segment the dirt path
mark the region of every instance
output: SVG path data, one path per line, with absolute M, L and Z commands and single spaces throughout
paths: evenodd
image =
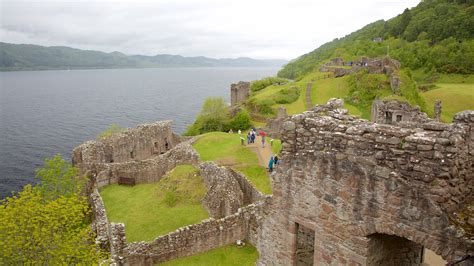
M 248 145 L 246 146 L 250 149 L 256 153 L 258 158 L 259 162 L 260 165 L 266 168 L 268 167 L 268 163 L 272 155 L 272 151 L 269 141 L 270 143 L 270 139 L 269 137 L 265 137 L 265 148 L 262 148 L 261 137 L 257 135 L 255 142 Z

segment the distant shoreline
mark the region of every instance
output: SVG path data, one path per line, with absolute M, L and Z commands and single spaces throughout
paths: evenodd
M 194 68 L 198 69 L 213 68 L 233 68 L 237 69 L 248 68 L 280 68 L 283 66 L 165 66 L 159 67 L 155 66 L 151 67 L 131 67 L 88 67 L 80 68 L 76 67 L 72 68 L 66 68 L 62 67 L 58 68 L 28 68 L 10 69 L 0 68 L 0 72 L 5 72 L 40 71 L 56 71 L 61 70 L 59 71 L 89 70 L 101 70 L 132 69 L 185 69 Z

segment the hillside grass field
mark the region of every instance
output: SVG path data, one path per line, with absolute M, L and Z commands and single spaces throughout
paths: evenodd
M 197 141 L 193 145 L 194 149 L 199 153 L 202 161 L 213 161 L 220 165 L 231 167 L 236 170 L 242 172 L 259 191 L 266 194 L 271 194 L 271 186 L 269 177 L 265 168 L 259 165 L 259 161 L 257 155 L 252 151 L 241 144 L 240 136 L 247 137 L 244 135 L 232 134 L 220 132 L 212 132 L 201 135 Z
M 100 192 L 106 209 L 109 222 L 120 222 L 125 224 L 126 237 L 128 242 L 141 241 L 150 241 L 161 235 L 166 234 L 183 226 L 200 222 L 209 217 L 208 212 L 201 206 L 201 201 L 207 190 L 202 179 L 198 174 L 198 169 L 190 165 L 179 165 L 166 176 L 158 182 L 147 184 L 139 184 L 132 187 L 119 185 L 115 184 L 104 187 Z
M 442 111 L 441 118 L 443 122 L 451 122 L 455 114 L 458 112 L 469 109 L 472 110 L 474 109 L 474 84 L 458 83 L 436 83 L 436 89 L 430 90 L 422 94 L 425 99 L 426 100 L 429 112 L 432 115 L 435 102 L 439 99 L 442 100 Z
M 170 266 L 183 266 L 187 265 L 202 266 L 206 266 L 210 265 L 215 266 L 249 266 L 254 265 L 258 259 L 258 253 L 256 249 L 248 243 L 243 247 L 239 247 L 235 245 L 230 245 L 208 251 L 207 252 L 191 256 L 177 259 L 165 262 L 159 265 Z

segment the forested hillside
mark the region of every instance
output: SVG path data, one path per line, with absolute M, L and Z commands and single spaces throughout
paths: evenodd
M 159 54 L 154 56 L 134 55 L 128 55 L 118 52 L 107 53 L 98 51 L 74 49 L 74 48 L 57 46 L 47 47 L 37 45 L 0 43 L 0 71 L 29 70 L 58 69 L 77 69 L 100 68 L 136 68 L 159 67 L 253 67 L 274 66 L 279 67 L 287 62 L 283 60 L 259 60 L 250 58 L 222 59 L 216 59 L 204 57 L 185 57 L 178 55 Z
M 331 58 L 340 57 L 347 61 L 357 59 L 361 56 L 377 57 L 389 54 L 393 58 L 398 60 L 402 63 L 402 67 L 407 67 L 413 70 L 423 68 L 427 70 L 442 73 L 452 73 L 467 74 L 474 73 L 474 0 L 425 0 L 412 9 L 407 9 L 401 14 L 387 21 L 378 21 L 368 25 L 361 29 L 344 37 L 327 43 L 311 52 L 300 57 L 286 65 L 277 76 L 291 79 L 300 78 L 316 69 L 323 63 Z M 378 43 L 372 40 L 380 36 L 384 40 Z

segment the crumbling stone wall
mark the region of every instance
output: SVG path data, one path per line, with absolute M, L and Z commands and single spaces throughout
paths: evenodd
M 118 163 L 133 160 L 141 160 L 146 159 L 152 156 L 162 154 L 171 149 L 181 141 L 179 136 L 173 133 L 171 127 L 171 121 L 161 121 L 156 123 L 139 125 L 137 128 L 129 129 L 122 133 L 118 133 L 104 139 L 97 141 L 89 141 L 77 147 L 73 151 L 72 160 L 74 165 L 79 166 L 83 164 L 88 165 L 98 163 Z
M 278 107 L 277 117 L 273 119 L 267 119 L 266 130 L 267 131 L 269 136 L 273 138 L 280 138 L 280 134 L 282 127 L 283 123 L 288 116 L 288 115 L 285 108 L 283 107 Z
M 195 163 L 199 160 L 199 156 L 191 146 L 190 141 L 186 141 L 179 144 L 169 151 L 167 153 L 153 157 L 149 159 L 138 161 L 131 161 L 120 163 L 98 163 L 90 165 L 83 165 L 87 171 L 96 176 L 97 182 L 99 188 L 108 185 L 117 183 L 120 177 L 134 178 L 136 183 L 149 183 L 158 181 L 168 172 L 180 164 L 190 164 Z
M 122 262 L 126 265 L 152 265 L 176 258 L 192 255 L 234 243 L 238 240 L 242 240 L 251 238 L 250 234 L 255 231 L 262 218 L 260 214 L 265 205 L 265 201 L 260 201 L 239 209 L 236 213 L 232 214 L 221 219 L 216 219 L 210 218 L 200 223 L 187 226 L 178 229 L 174 232 L 161 236 L 150 242 L 134 242 L 127 245 L 119 256 L 124 258 Z
M 334 103 L 326 106 L 317 106 L 313 111 L 293 116 L 284 123 L 282 135 L 282 163 L 272 175 L 273 199 L 265 209 L 266 217 L 262 225 L 257 246 L 260 253 L 259 265 L 295 265 L 297 223 L 315 232 L 314 265 L 368 265 L 373 257 L 374 235 L 379 234 L 398 236 L 413 242 L 413 246 L 422 245 L 440 255 L 448 262 L 455 262 L 466 256 L 474 256 L 474 239 L 463 227 L 452 223 L 450 215 L 473 201 L 474 173 L 474 110 L 457 114 L 453 124 L 434 123 L 420 124 L 418 128 L 407 128 L 373 123 L 347 115 L 347 110 L 339 109 L 343 105 Z M 390 258 L 384 255 L 383 262 Z
M 331 61 L 321 66 L 319 70 L 321 72 L 333 72 L 336 78 L 345 76 L 349 74 L 354 73 L 362 69 L 367 68 L 368 73 L 373 74 L 385 74 L 389 77 L 390 81 L 391 88 L 393 93 L 397 95 L 401 95 L 400 88 L 402 82 L 398 74 L 398 69 L 399 71 L 401 65 L 399 61 L 388 57 L 375 58 L 361 57 L 358 62 L 353 62 L 351 69 L 336 67 L 344 65 L 342 59 L 338 58 L 331 59 Z
M 231 106 L 235 105 L 244 101 L 249 97 L 250 93 L 250 82 L 247 82 L 241 81 L 235 84 L 231 84 Z
M 374 100 L 372 106 L 371 117 L 371 121 L 376 123 L 383 124 L 391 124 L 395 125 L 399 124 L 406 127 L 415 127 L 422 123 L 426 123 L 434 120 L 429 118 L 426 113 L 422 112 L 418 106 L 413 107 L 409 103 L 396 100 Z
M 219 166 L 212 162 L 200 163 L 199 167 L 203 178 L 208 188 L 203 200 L 203 205 L 209 212 L 212 218 L 221 218 L 237 212 L 238 209 L 244 206 L 252 203 L 263 198 L 263 195 L 252 186 L 245 176 L 231 169 Z

